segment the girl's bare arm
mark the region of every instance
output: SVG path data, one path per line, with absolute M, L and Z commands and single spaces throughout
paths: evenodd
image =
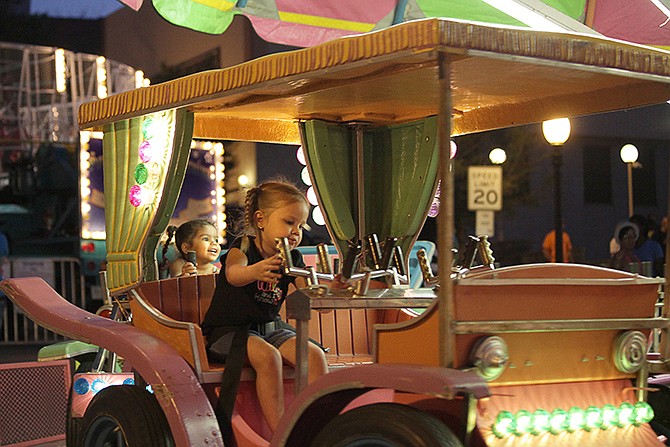
M 228 253 L 226 261 L 226 277 L 229 283 L 236 287 L 241 287 L 257 280 L 270 282 L 275 281 L 281 278 L 279 271 L 281 262 L 277 254 L 252 265 L 248 265 L 248 260 L 245 254 L 237 248 L 232 248 Z

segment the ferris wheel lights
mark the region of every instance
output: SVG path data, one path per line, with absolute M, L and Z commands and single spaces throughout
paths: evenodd
M 61 48 L 55 49 L 54 58 L 56 81 L 56 92 L 62 93 L 67 90 L 66 75 L 66 69 L 65 50 Z

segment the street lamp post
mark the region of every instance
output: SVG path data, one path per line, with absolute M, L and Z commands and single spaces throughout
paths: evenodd
M 554 188 L 555 211 L 554 216 L 555 244 L 555 262 L 563 262 L 563 230 L 561 208 L 561 172 L 562 158 L 561 147 L 568 140 L 570 133 L 570 122 L 568 118 L 560 118 L 542 122 L 542 128 L 544 137 L 553 147 Z
M 620 151 L 620 156 L 623 162 L 627 164 L 627 171 L 628 193 L 628 217 L 632 216 L 634 214 L 633 207 L 633 196 L 632 173 L 632 169 L 635 162 L 637 161 L 639 153 L 637 147 L 632 144 L 625 144 Z
M 479 210 L 476 211 L 477 235 L 486 234 L 491 238 L 495 233 L 495 210 Z M 500 175 L 501 189 L 502 187 L 502 165 L 507 159 L 507 155 L 505 150 L 499 147 L 496 147 L 489 152 L 489 159 L 492 164 L 500 167 Z M 489 226 L 488 231 L 480 231 L 479 222 L 489 222 Z M 498 224 L 499 228 L 500 224 Z

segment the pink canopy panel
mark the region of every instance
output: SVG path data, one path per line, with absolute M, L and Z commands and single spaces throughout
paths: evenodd
M 609 37 L 642 44 L 660 46 L 670 46 L 670 20 L 668 16 L 670 3 L 666 0 L 653 2 L 649 0 L 597 0 L 595 3 L 592 27 L 599 32 Z
M 122 3 L 128 6 L 137 11 L 142 6 L 143 0 L 118 0 Z

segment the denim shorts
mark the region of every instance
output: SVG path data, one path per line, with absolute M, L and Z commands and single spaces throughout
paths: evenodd
M 210 359 L 219 362 L 224 362 L 231 348 L 235 332 L 229 332 L 218 339 L 208 347 L 208 352 Z M 284 328 L 280 328 L 262 335 L 260 331 L 253 329 L 249 330 L 249 337 L 253 336 L 260 337 L 267 342 L 278 349 L 281 346 L 290 339 L 296 336 L 295 332 L 289 329 Z

